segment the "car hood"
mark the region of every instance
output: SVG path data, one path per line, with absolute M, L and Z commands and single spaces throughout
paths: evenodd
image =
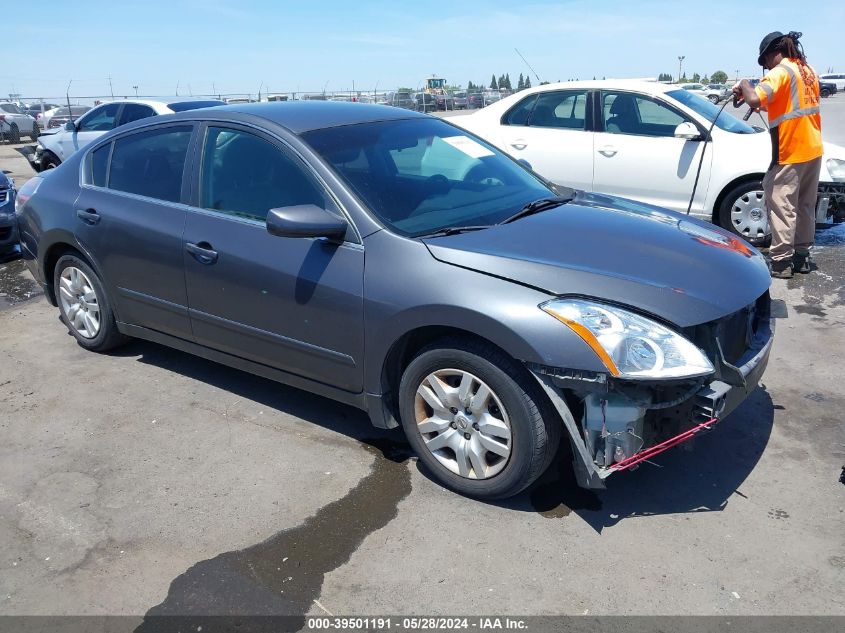
M 718 228 L 683 215 L 624 199 L 580 192 L 570 203 L 508 224 L 456 235 L 423 239 L 433 256 L 439 261 L 540 289 L 552 295 L 582 296 L 627 306 L 656 316 L 681 328 L 718 319 L 749 305 L 767 290 L 770 284 L 770 275 L 763 256 L 742 240 Z

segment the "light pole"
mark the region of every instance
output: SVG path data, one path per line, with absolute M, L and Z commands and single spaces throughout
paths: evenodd
M 736 82 L 734 83 L 738 83 L 739 81 L 739 69 L 736 69 Z
M 136 99 L 138 96 L 138 87 L 137 85 L 133 85 L 133 89 L 135 90 Z
M 680 83 L 681 82 L 682 70 L 682 63 L 685 58 L 685 56 L 681 55 L 682 56 L 678 56 L 679 64 L 679 71 L 678 78 L 677 82 Z

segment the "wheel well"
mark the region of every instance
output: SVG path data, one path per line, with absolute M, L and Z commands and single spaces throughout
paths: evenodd
M 87 257 L 77 249 L 66 243 L 56 243 L 51 246 L 45 255 L 43 269 L 43 275 L 49 299 L 54 306 L 57 305 L 57 301 L 53 284 L 54 271 L 59 258 L 66 254 L 72 254 L 78 257 L 90 265 Z
M 762 180 L 765 174 L 763 173 L 754 173 L 741 176 L 728 183 L 721 191 L 715 200 L 711 216 L 712 223 L 721 226 L 719 222 L 719 212 L 722 204 L 728 192 L 741 184 L 758 180 Z
M 398 400 L 397 396 L 402 374 L 405 368 L 421 350 L 432 343 L 445 338 L 459 337 L 463 341 L 471 340 L 491 347 L 509 356 L 508 352 L 491 341 L 472 332 L 458 328 L 447 326 L 427 326 L 410 331 L 393 343 L 383 363 L 380 382 L 386 410 L 391 413 L 398 423 L 399 417 Z M 528 374 L 527 368 L 523 370 Z

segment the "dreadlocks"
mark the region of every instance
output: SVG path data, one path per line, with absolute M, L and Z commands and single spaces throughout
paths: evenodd
M 781 53 L 784 57 L 795 61 L 799 67 L 804 84 L 808 87 L 813 86 L 815 78 L 808 65 L 802 44 L 798 41 L 803 33 L 792 31 L 780 39 L 772 48 L 773 51 Z

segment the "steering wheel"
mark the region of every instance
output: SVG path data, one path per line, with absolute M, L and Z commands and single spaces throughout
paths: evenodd
M 424 187 L 428 195 L 442 195 L 448 193 L 451 188 L 451 182 L 442 174 L 436 174 L 429 177 L 424 183 Z
M 467 173 L 465 177 L 466 182 L 478 184 L 499 185 L 504 185 L 505 183 L 495 172 L 497 171 L 486 164 L 482 163 L 471 168 Z

